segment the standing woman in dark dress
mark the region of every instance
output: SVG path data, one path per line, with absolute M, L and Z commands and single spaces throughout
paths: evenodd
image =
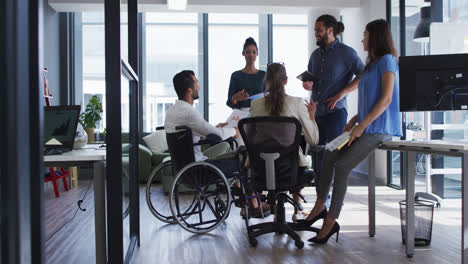
M 232 73 L 228 93 L 227 106 L 236 109 L 250 108 L 251 99 L 248 99 L 249 96 L 255 95 L 264 92 L 264 83 L 265 71 L 260 70 L 255 68 L 255 62 L 258 56 L 258 48 L 255 41 L 252 37 L 246 38 L 243 48 L 242 55 L 244 56 L 246 63 L 245 67 L 241 70 L 236 71 Z

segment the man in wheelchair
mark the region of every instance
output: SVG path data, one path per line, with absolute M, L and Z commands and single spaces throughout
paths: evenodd
M 231 128 L 225 127 L 226 123 L 219 123 L 216 127 L 205 121 L 201 115 L 196 110 L 193 106 L 194 101 L 199 98 L 199 91 L 200 87 L 193 71 L 185 70 L 174 76 L 173 80 L 174 88 L 177 94 L 178 98 L 174 105 L 169 108 L 166 114 L 164 128 L 165 126 L 166 133 L 172 133 L 176 131 L 176 126 L 186 126 L 192 130 L 193 142 L 199 142 L 202 138 L 206 138 L 209 134 L 219 136 L 223 141 L 230 137 L 239 138 L 240 135 L 237 127 Z M 223 142 L 213 146 L 202 152 L 200 145 L 194 146 L 195 161 L 199 161 L 209 159 L 213 159 L 221 155 L 231 151 L 231 149 L 228 143 Z
M 173 78 L 173 83 L 178 99 L 174 105 L 169 108 L 166 114 L 164 126 L 167 133 L 173 133 L 179 130 L 180 126 L 184 126 L 191 130 L 194 144 L 193 151 L 194 151 L 195 161 L 206 161 L 221 169 L 227 175 L 239 174 L 239 162 L 238 151 L 233 151 L 233 140 L 228 140 L 240 137 L 239 131 L 237 127 L 226 127 L 227 123 L 221 123 L 215 126 L 207 122 L 196 110 L 193 106 L 194 101 L 199 98 L 199 91 L 200 87 L 193 71 L 185 70 L 176 74 Z M 268 203 L 262 203 L 261 209 L 257 199 L 249 199 L 249 217 L 259 217 L 270 214 L 270 209 Z M 213 144 L 213 141 L 218 143 L 213 145 L 202 152 L 200 144 L 204 143 L 209 143 Z

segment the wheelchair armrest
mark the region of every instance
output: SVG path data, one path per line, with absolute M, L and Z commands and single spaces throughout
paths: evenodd
M 195 143 L 194 142 L 194 146 L 203 145 L 207 144 L 211 146 L 215 145 L 224 141 L 218 135 L 214 134 L 208 134 L 205 138 L 200 140 L 199 142 Z
M 247 150 L 245 145 L 242 145 L 236 149 L 236 154 L 239 161 L 241 167 L 244 167 L 246 160 L 248 155 Z
M 215 145 L 222 142 L 226 142 L 230 145 L 231 149 L 234 149 L 234 143 L 238 148 L 238 144 L 236 140 L 232 137 L 230 137 L 224 140 L 222 140 L 222 138 L 215 134 L 208 134 L 205 138 L 194 144 L 194 146 L 203 145 L 207 144 L 211 146 Z

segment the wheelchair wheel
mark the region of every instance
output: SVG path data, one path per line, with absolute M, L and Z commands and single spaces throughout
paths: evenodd
M 168 195 L 164 193 L 162 184 L 161 180 L 164 175 L 172 174 L 172 165 L 171 161 L 167 161 L 162 163 L 157 167 L 153 170 L 148 179 L 146 187 L 146 200 L 149 208 L 153 215 L 158 219 L 164 222 L 171 224 L 176 223 L 175 219 L 173 218 L 172 213 L 170 207 L 170 200 Z
M 171 210 L 174 217 L 178 224 L 186 230 L 193 233 L 205 233 L 215 229 L 224 221 L 229 214 L 231 201 L 230 185 L 222 171 L 212 164 L 205 162 L 196 162 L 188 165 L 179 171 L 172 186 L 170 197 Z

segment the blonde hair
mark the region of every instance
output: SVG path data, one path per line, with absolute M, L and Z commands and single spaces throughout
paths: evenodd
M 277 63 L 272 63 L 267 66 L 267 70 L 265 80 L 266 91 L 269 93 L 265 97 L 265 103 L 267 108 L 272 116 L 279 116 L 283 109 L 284 103 L 285 92 L 284 87 L 287 77 L 286 72 L 284 65 Z

